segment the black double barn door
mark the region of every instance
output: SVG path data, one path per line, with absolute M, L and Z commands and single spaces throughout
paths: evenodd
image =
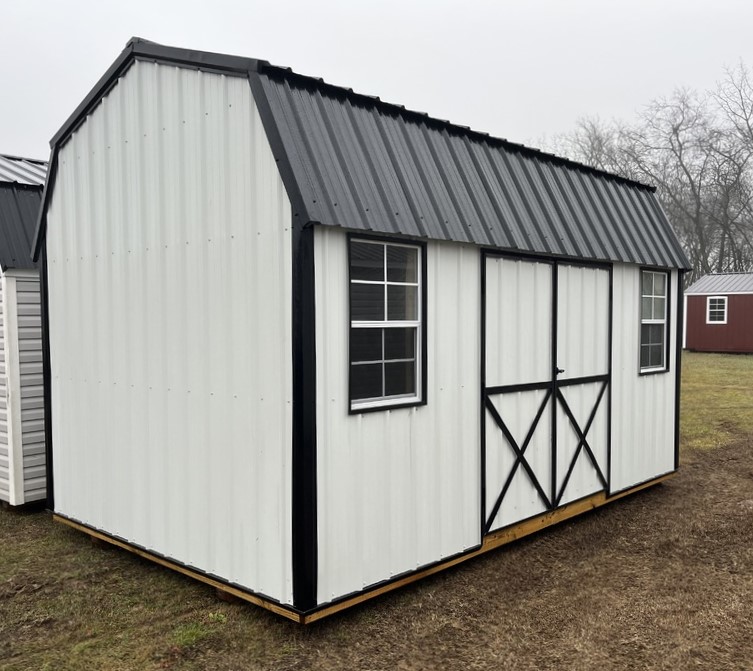
M 608 266 L 582 265 L 487 254 L 482 259 L 483 271 L 482 424 L 482 532 L 487 533 L 556 508 L 603 490 L 609 491 L 609 446 L 611 331 L 611 270 Z

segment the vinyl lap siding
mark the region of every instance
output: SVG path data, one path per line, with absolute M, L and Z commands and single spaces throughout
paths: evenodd
M 10 474 L 8 434 L 7 387 L 6 359 L 5 354 L 4 322 L 5 318 L 4 299 L 4 284 L 0 279 L 0 500 L 8 502 L 10 498 Z
M 26 502 L 43 499 L 46 495 L 45 442 L 44 431 L 44 400 L 42 370 L 42 345 L 40 299 L 40 285 L 38 276 L 31 277 L 17 277 L 16 282 L 17 328 L 19 356 L 20 399 L 21 405 L 21 433 L 23 460 L 24 498 Z

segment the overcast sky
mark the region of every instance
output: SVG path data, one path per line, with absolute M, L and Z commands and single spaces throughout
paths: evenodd
M 0 33 L 0 152 L 47 159 L 49 140 L 133 35 L 170 45 L 260 58 L 442 118 L 518 142 L 539 145 L 542 138 L 571 130 L 580 116 L 631 119 L 641 106 L 682 86 L 706 90 L 722 77 L 724 67 L 743 61 L 753 67 L 753 3 L 749 0 L 633 0 L 624 3 L 611 0 L 499 0 L 495 1 L 405 0 L 314 0 L 307 2 L 279 0 L 127 0 L 123 2 L 71 0 L 1 0 Z

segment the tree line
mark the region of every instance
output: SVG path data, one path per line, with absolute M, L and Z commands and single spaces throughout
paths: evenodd
M 743 63 L 728 70 L 713 91 L 702 92 L 679 88 L 669 97 L 655 100 L 645 107 L 634 122 L 604 121 L 597 118 L 581 118 L 573 132 L 554 139 L 554 151 L 585 163 L 638 181 L 655 185 L 663 207 L 692 265 L 689 283 L 709 272 L 753 271 L 753 76 Z

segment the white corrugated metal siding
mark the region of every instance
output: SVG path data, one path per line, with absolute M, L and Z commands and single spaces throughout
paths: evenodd
M 546 382 L 551 380 L 552 324 L 552 264 L 493 257 L 487 257 L 486 265 L 486 387 Z M 486 520 L 490 516 L 515 463 L 515 454 L 488 409 L 485 415 L 486 459 Z M 492 394 L 490 399 L 518 445 L 522 446 L 545 397 L 544 389 Z M 524 468 L 518 467 L 489 530 L 493 530 L 546 511 L 547 507 Z M 549 489 L 551 466 L 551 397 L 533 434 L 525 454 L 533 472 L 545 491 Z
M 562 382 L 584 377 L 607 375 L 609 371 L 609 271 L 601 268 L 561 265 L 558 267 L 557 346 L 557 367 L 562 370 L 557 379 Z M 608 466 L 608 400 L 605 392 L 596 406 L 604 382 L 560 386 L 560 392 L 575 418 L 581 431 L 585 431 L 592 410 L 596 407 L 596 414 L 586 437 L 602 475 L 606 478 Z M 582 448 L 579 453 L 569 479 L 560 499 L 561 505 L 605 489 L 587 452 Z M 580 440 L 561 402 L 558 402 L 557 431 L 557 488 L 559 497 Z
M 0 278 L 0 500 L 8 502 L 10 498 L 10 454 L 8 436 L 7 382 L 6 362 L 4 333 L 5 329 L 4 292 L 3 282 Z
M 49 276 L 55 494 L 55 511 L 288 604 L 292 599 L 291 560 L 291 266 L 290 205 L 246 79 L 137 61 L 60 150 L 57 180 L 48 215 L 47 243 Z
M 430 241 L 427 252 L 427 349 L 428 403 L 424 406 L 356 415 L 348 415 L 348 284 L 347 239 L 343 230 L 317 227 L 315 240 L 317 368 L 318 522 L 319 556 L 318 601 L 322 603 L 467 549 L 480 542 L 479 499 L 479 343 L 480 295 L 478 247 Z
M 674 470 L 674 458 L 676 345 L 678 272 L 671 271 L 670 327 L 667 332 L 670 339 L 670 372 L 639 376 L 640 298 L 640 268 L 633 265 L 615 264 L 613 278 L 614 323 L 613 332 L 613 364 L 611 474 L 611 490 L 618 491 Z

